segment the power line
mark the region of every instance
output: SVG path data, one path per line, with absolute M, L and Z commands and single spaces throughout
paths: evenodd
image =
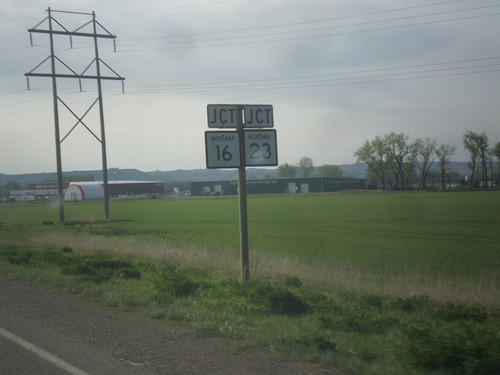
M 372 32 L 390 30 L 443 23 L 446 22 L 452 22 L 475 19 L 489 17 L 495 17 L 500 15 L 500 12 L 494 13 L 451 18 L 438 20 L 392 26 L 387 26 L 361 30 L 356 30 L 334 33 L 299 36 L 284 38 L 272 39 L 253 41 L 243 41 L 204 45 L 196 44 L 195 41 L 177 41 L 147 44 L 150 46 L 157 46 L 153 48 L 130 49 L 125 47 L 121 52 L 141 52 L 155 50 L 164 50 L 187 49 L 200 48 L 221 47 L 239 45 L 245 45 L 260 44 L 280 42 L 318 38 L 342 36 L 343 35 L 351 35 Z M 238 39 L 246 39 L 273 36 L 277 36 L 281 34 L 289 34 L 307 31 L 291 31 L 289 32 L 266 34 L 260 34 L 247 36 L 219 38 L 197 41 L 200 42 L 213 42 Z M 348 26 L 335 26 L 330 28 L 339 28 Z M 169 47 L 159 47 L 162 45 L 172 45 Z M 416 17 L 404 17 L 407 18 L 418 18 Z M 308 32 L 313 31 L 319 30 L 308 30 Z M 349 27 L 354 26 L 349 24 Z
M 245 81 L 219 83 L 211 87 L 207 84 L 194 84 L 190 87 L 188 83 L 183 87 L 176 88 L 161 86 L 154 87 L 150 86 L 142 86 L 132 87 L 124 94 L 133 94 L 137 95 L 146 94 L 191 94 L 196 93 L 237 91 L 276 90 L 301 89 L 319 87 L 383 83 L 399 81 L 417 80 L 435 78 L 457 77 L 464 76 L 491 74 L 500 72 L 500 63 L 463 67 L 458 67 L 450 69 L 439 69 L 387 74 L 335 79 L 292 82 L 266 83 L 261 84 L 247 85 L 240 84 Z M 31 112 L 41 110 L 45 110 L 51 106 L 46 106 L 10 112 L 4 112 L 0 113 L 0 117 L 4 117 L 27 112 Z M 30 101 L 8 104 L 5 107 L 15 106 L 27 103 L 32 101 Z M 105 96 L 123 95 L 117 90 L 107 90 L 114 93 Z M 479 68 L 482 70 L 453 72 L 454 70 L 477 69 Z M 72 103 L 83 102 L 88 102 L 88 100 L 80 100 Z
M 328 73 L 309 75 L 295 76 L 279 77 L 259 79 L 236 81 L 232 81 L 233 84 L 249 84 L 263 82 L 282 81 L 318 78 L 322 77 L 325 78 L 338 76 L 355 75 L 388 71 L 406 70 L 409 69 L 434 67 L 437 66 L 452 65 L 500 60 L 500 56 L 496 57 L 489 57 L 457 60 L 445 61 L 430 63 L 417 64 L 398 66 L 374 68 L 370 69 L 358 70 L 332 73 Z M 169 84 L 168 87 L 172 88 L 173 87 L 205 86 L 227 84 L 227 81 L 223 82 L 219 81 L 217 82 L 180 84 L 176 85 Z M 154 86 L 142 86 L 151 88 L 160 87 L 164 87 L 161 85 Z
M 215 1 L 210 3 L 200 4 L 183 5 L 156 9 L 146 9 L 138 11 L 133 11 L 118 13 L 103 14 L 103 16 L 111 17 L 118 16 L 143 13 L 155 13 L 165 11 L 169 11 L 183 9 L 194 8 L 208 6 L 219 5 L 227 3 L 232 3 L 238 0 L 221 0 L 219 1 Z
M 420 8 L 429 7 L 451 3 L 461 2 L 466 0 L 453 0 L 409 7 L 398 8 L 387 10 L 370 12 L 352 15 L 342 16 L 313 20 L 289 23 L 256 27 L 225 30 L 198 33 L 173 35 L 155 38 L 126 39 L 122 40 L 123 42 L 144 40 L 159 39 L 180 38 L 201 36 L 219 34 L 227 33 L 231 34 L 233 33 L 280 28 L 302 25 L 327 22 L 375 15 L 391 13 Z M 471 10 L 479 9 L 481 7 L 468 8 Z M 365 23 L 354 24 L 357 25 L 362 25 Z M 377 22 L 386 22 L 384 21 L 374 21 Z
M 260 89 L 270 89 L 301 88 L 314 87 L 319 85 L 326 86 L 333 86 L 341 84 L 369 83 L 378 82 L 413 79 L 420 79 L 432 77 L 442 77 L 491 73 L 497 72 L 496 67 L 500 67 L 500 56 L 444 61 L 429 63 L 416 64 L 339 72 L 309 75 L 265 78 L 249 80 L 208 82 L 202 83 L 192 83 L 142 86 L 130 87 L 126 92 L 131 93 L 192 93 L 197 92 L 220 91 L 231 89 L 241 91 Z M 7 104 L 0 106 L 0 108 L 8 108 L 41 100 L 39 99 Z
M 425 22 L 381 27 L 362 30 L 354 30 L 338 33 L 332 33 L 316 35 L 307 35 L 297 36 L 290 38 L 282 38 L 258 41 L 243 41 L 236 43 L 227 43 L 207 45 L 186 46 L 162 49 L 212 47 L 263 43 L 280 42 L 300 39 L 342 35 L 393 29 L 445 22 L 496 16 L 500 15 L 500 13 L 472 15 L 456 18 L 450 18 Z M 347 25 L 333 26 L 302 30 L 236 37 L 222 38 L 207 40 L 203 40 L 200 42 L 221 41 L 240 38 L 244 39 L 262 37 L 277 36 L 292 33 L 302 33 L 344 27 L 350 27 L 361 26 L 375 23 L 392 22 L 459 12 L 469 12 L 491 8 L 500 6 L 500 5 L 487 5 L 459 9 L 435 12 L 431 13 L 366 22 L 355 23 Z M 446 4 L 461 2 L 465 0 L 453 0 L 415 6 L 360 14 L 363 15 L 369 15 L 409 10 Z M 270 26 L 264 26 L 255 28 L 239 29 L 247 31 L 266 29 L 296 25 L 308 24 L 319 22 L 355 17 L 360 15 L 354 16 L 346 16 L 331 18 Z M 441 64 L 450 64 L 458 62 L 443 62 L 420 65 L 416 65 L 404 67 L 396 67 L 380 68 L 363 71 L 354 72 L 353 74 L 388 71 L 392 70 L 413 68 L 427 66 L 429 67 Z M 330 77 L 332 74 L 321 75 L 283 78 L 271 78 L 256 80 L 245 81 L 248 82 L 264 82 L 281 81 L 287 79 L 296 81 L 300 79 L 305 79 L 310 81 L 313 77 Z M 169 86 L 170 89 L 193 86 L 198 89 L 211 85 L 207 83 L 202 84 L 184 84 L 173 86 Z M 198 35 L 210 35 L 227 32 L 225 31 L 196 34 L 190 34 L 191 36 Z M 132 52 L 152 50 L 153 49 L 139 49 L 135 50 L 126 48 L 123 52 Z M 0 65 L 11 64 L 27 59 L 22 58 L 13 61 L 3 62 Z M 496 58 L 464 60 L 460 62 L 483 61 Z M 235 82 L 223 83 L 224 84 L 235 85 Z M 345 74 L 351 74 L 347 73 L 335 73 L 332 75 Z M 145 39 L 134 39 L 128 41 L 141 40 Z M 150 46 L 161 45 L 163 44 L 152 44 Z M 186 43 L 176 41 L 171 43 Z M 471 67 L 464 67 L 463 69 L 471 69 Z M 220 83 L 214 83 L 215 87 Z M 141 88 L 152 87 L 150 86 L 145 86 Z M 69 61 L 79 60 L 78 58 Z M 293 84 L 289 82 L 284 84 Z
M 500 62 L 497 63 L 484 64 L 469 66 L 459 66 L 443 68 L 429 69 L 424 69 L 402 72 L 390 72 L 382 74 L 360 75 L 361 74 L 421 67 L 439 66 L 447 63 L 425 64 L 401 67 L 376 69 L 354 72 L 323 75 L 281 78 L 275 78 L 264 80 L 239 81 L 198 84 L 172 85 L 167 86 L 145 87 L 132 87 L 128 92 L 137 93 L 194 93 L 231 90 L 240 91 L 297 88 L 304 88 L 322 86 L 333 86 L 347 84 L 364 84 L 378 82 L 385 82 L 401 80 L 432 78 L 478 74 L 492 73 L 500 71 Z M 489 58 L 481 61 L 493 60 L 499 58 Z M 318 79 L 318 77 L 333 77 L 334 78 Z M 342 77 L 342 75 L 352 75 L 347 77 Z
M 500 72 L 500 67 L 497 69 L 493 69 L 471 72 L 443 73 L 437 74 L 431 74 L 419 76 L 407 77 L 388 78 L 374 76 L 367 79 L 354 81 L 334 82 L 299 83 L 286 85 L 266 86 L 234 86 L 192 89 L 186 90 L 156 90 L 158 91 L 135 89 L 132 87 L 128 92 L 134 94 L 156 94 L 160 93 L 191 94 L 195 93 L 239 91 L 273 90 L 296 89 L 319 87 L 347 85 L 366 84 L 380 83 L 396 81 L 416 80 L 421 79 L 438 78 L 475 75 L 494 73 Z
M 498 16 L 500 13 L 494 13 L 436 20 L 419 23 L 407 24 L 341 32 L 335 33 L 323 33 L 311 35 L 300 35 L 284 38 L 278 36 L 304 33 L 319 32 L 327 30 L 349 28 L 384 23 L 394 22 L 460 12 L 468 12 L 476 10 L 483 10 L 489 8 L 499 7 L 500 5 L 487 5 L 415 15 L 411 15 L 389 19 L 355 23 L 298 30 L 285 31 L 263 34 L 246 35 L 185 41 L 170 41 L 134 44 L 129 42 L 160 39 L 161 38 L 142 38 L 121 40 L 120 45 L 125 46 L 120 52 L 141 52 L 161 49 L 166 50 L 203 48 L 272 43 L 315 38 L 330 37 L 371 32 L 433 24 L 486 17 Z M 324 22 L 376 14 L 390 13 L 440 5 L 461 2 L 466 0 L 453 0 L 441 2 L 374 12 L 308 21 L 243 29 L 171 36 L 165 38 L 171 39 L 187 37 L 213 35 L 217 34 L 278 28 L 289 26 Z M 0 65 L 13 64 L 24 59 L 17 59 L 0 63 Z M 247 40 L 256 38 L 272 38 L 261 40 Z M 2 52 L 5 53 L 24 49 L 17 48 L 13 50 Z M 90 46 L 75 48 L 80 49 L 91 48 Z M 133 49 L 134 45 L 142 48 Z M 224 42 L 220 43 L 206 44 L 212 42 Z M 232 40 L 236 42 L 223 43 Z M 148 45 L 150 48 L 143 48 Z

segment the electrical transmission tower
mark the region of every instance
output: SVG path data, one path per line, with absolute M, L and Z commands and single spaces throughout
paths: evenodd
M 54 120 L 57 167 L 58 191 L 59 222 L 64 222 L 64 195 L 61 150 L 61 144 L 80 123 L 101 143 L 102 159 L 102 167 L 104 202 L 104 218 L 109 220 L 109 203 L 106 146 L 104 118 L 102 90 L 102 80 L 117 80 L 122 81 L 122 93 L 125 78 L 117 73 L 99 57 L 98 38 L 113 39 L 114 48 L 116 53 L 115 37 L 96 20 L 95 12 L 86 13 L 51 10 L 49 6 L 47 10 L 48 16 L 33 28 L 29 29 L 31 45 L 32 45 L 32 33 L 42 33 L 49 34 L 50 42 L 50 55 L 27 74 L 25 73 L 29 90 L 29 77 L 48 77 L 52 79 Z M 86 37 L 93 38 L 94 43 L 95 57 L 82 73 L 78 74 L 55 55 L 54 35 L 69 36 L 71 48 L 72 46 L 72 37 Z M 97 80 L 97 97 L 84 114 L 79 116 L 62 100 L 57 91 L 57 78 L 63 78 L 78 79 L 80 84 L 80 91 L 82 90 L 81 79 Z M 53 13 L 62 13 L 76 15 L 91 16 L 90 20 L 73 31 L 68 30 L 64 25 L 53 17 Z M 65 136 L 61 138 L 59 123 L 59 102 L 76 118 L 77 122 Z M 99 108 L 100 129 L 101 133 L 99 138 L 85 123 L 84 118 L 97 103 Z M 51 73 L 42 73 L 34 72 L 48 61 L 50 61 Z M 101 63 L 114 74 L 109 76 L 101 75 Z M 64 73 L 56 71 L 56 66 L 64 65 Z M 47 21 L 48 29 L 38 28 Z M 90 74 L 89 70 L 93 65 L 95 69 L 95 74 Z M 88 28 L 91 32 L 84 32 Z

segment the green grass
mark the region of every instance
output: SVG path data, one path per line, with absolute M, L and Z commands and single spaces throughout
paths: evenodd
M 368 284 L 382 291 L 395 285 L 418 284 L 419 288 L 433 288 L 438 285 L 455 289 L 455 293 L 477 294 L 477 285 L 491 295 L 490 299 L 500 299 L 498 282 L 500 231 L 500 192 L 488 192 L 363 194 L 341 194 L 250 197 L 248 202 L 250 254 L 254 272 L 269 272 L 267 265 L 291 264 L 290 273 L 300 272 L 300 277 L 310 281 L 322 267 L 323 283 Z M 239 244 L 238 199 L 203 199 L 124 201 L 111 201 L 111 222 L 102 222 L 102 202 L 66 204 L 66 218 L 68 226 L 48 225 L 33 230 L 45 233 L 68 233 L 98 236 L 104 238 L 131 238 L 143 240 L 151 246 L 199 249 L 238 256 Z M 57 208 L 53 205 L 1 205 L 0 220 L 7 227 L 23 228 L 28 225 L 57 220 Z M 140 255 L 148 255 L 148 249 L 143 248 Z M 4 230 L 4 236 L 14 235 Z M 328 275 L 328 269 L 337 275 Z M 288 273 L 286 268 L 278 271 Z
M 251 268 L 251 282 L 243 285 L 238 282 L 239 262 L 238 200 L 230 198 L 129 201 L 111 201 L 111 221 L 102 220 L 102 202 L 66 204 L 66 225 L 57 224 L 57 208 L 50 205 L 0 205 L 0 272 L 50 283 L 82 293 L 92 294 L 106 303 L 124 308 L 139 308 L 156 317 L 187 320 L 198 330 L 208 330 L 232 337 L 240 337 L 257 345 L 273 348 L 295 358 L 332 363 L 356 374 L 497 374 L 500 370 L 500 287 L 498 277 L 500 262 L 500 191 L 488 192 L 297 195 L 289 196 L 252 196 L 248 201 Z
M 241 338 L 255 345 L 273 348 L 295 359 L 326 362 L 356 374 L 426 374 L 436 370 L 438 374 L 494 375 L 500 371 L 500 338 L 499 333 L 500 311 L 477 304 L 442 303 L 425 296 L 397 297 L 374 295 L 337 290 L 326 293 L 304 284 L 296 277 L 279 278 L 273 281 L 255 280 L 243 284 L 223 273 L 207 272 L 199 268 L 175 266 L 136 257 L 126 257 L 103 253 L 86 254 L 67 248 L 41 248 L 1 244 L 0 249 L 0 271 L 11 276 L 48 283 L 74 292 L 92 296 L 109 305 L 129 310 L 139 310 L 155 318 L 165 318 L 189 321 L 197 331 L 207 331 L 225 336 Z
M 266 197 L 249 199 L 249 224 L 250 246 L 265 254 L 281 255 L 307 259 L 333 260 L 387 270 L 392 268 L 407 267 L 443 272 L 475 274 L 479 271 L 492 270 L 499 266 L 497 252 L 500 236 L 500 192 L 486 193 L 466 193 L 444 194 L 431 193 L 385 194 L 351 194 Z M 106 226 L 122 234 L 141 235 L 176 243 L 207 246 L 213 248 L 237 248 L 239 243 L 238 216 L 238 203 L 236 199 L 213 199 L 209 200 L 163 200 L 111 202 L 111 216 L 118 221 Z M 100 217 L 102 208 L 99 203 L 66 204 L 67 220 L 85 218 L 94 219 Z M 29 215 L 31 222 L 39 223 L 49 216 L 45 206 L 37 209 L 29 207 L 19 208 L 22 217 Z M 7 222 L 12 221 L 8 215 L 0 220 Z

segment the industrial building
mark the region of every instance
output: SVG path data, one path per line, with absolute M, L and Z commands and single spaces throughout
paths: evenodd
M 58 188 L 57 183 L 39 183 L 35 184 L 28 184 L 25 189 L 21 190 L 11 190 L 10 193 L 9 201 L 19 201 L 23 202 L 38 201 L 46 201 L 52 199 L 56 199 L 58 192 Z M 70 183 L 63 183 L 63 190 L 66 190 L 69 184 Z
M 286 178 L 264 179 L 247 180 L 247 194 L 274 194 L 315 193 L 340 191 L 366 189 L 366 179 L 354 178 L 313 177 L 307 178 Z M 238 183 L 235 179 L 225 181 L 209 181 L 191 182 L 191 196 L 222 195 L 234 195 L 238 194 Z
M 128 197 L 152 197 L 163 196 L 165 191 L 164 182 L 156 181 L 108 181 L 108 194 L 110 198 L 117 197 L 125 198 Z M 65 191 L 65 201 L 96 200 L 103 199 L 104 194 L 103 183 L 95 181 L 89 181 L 85 182 L 72 182 Z

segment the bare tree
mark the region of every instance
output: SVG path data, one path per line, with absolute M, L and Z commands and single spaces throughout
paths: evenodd
M 448 166 L 450 162 L 452 157 L 456 150 L 456 148 L 447 144 L 442 144 L 437 148 L 436 148 L 435 152 L 438 158 L 441 174 L 442 185 L 442 189 L 445 190 L 445 179 L 447 179 L 450 186 L 448 171 Z
M 420 171 L 421 176 L 422 180 L 422 187 L 425 189 L 427 186 L 427 178 L 432 165 L 434 161 L 433 158 L 437 145 L 437 141 L 426 136 L 425 140 L 421 138 L 417 138 L 415 145 L 415 149 L 417 160 L 416 166 Z

